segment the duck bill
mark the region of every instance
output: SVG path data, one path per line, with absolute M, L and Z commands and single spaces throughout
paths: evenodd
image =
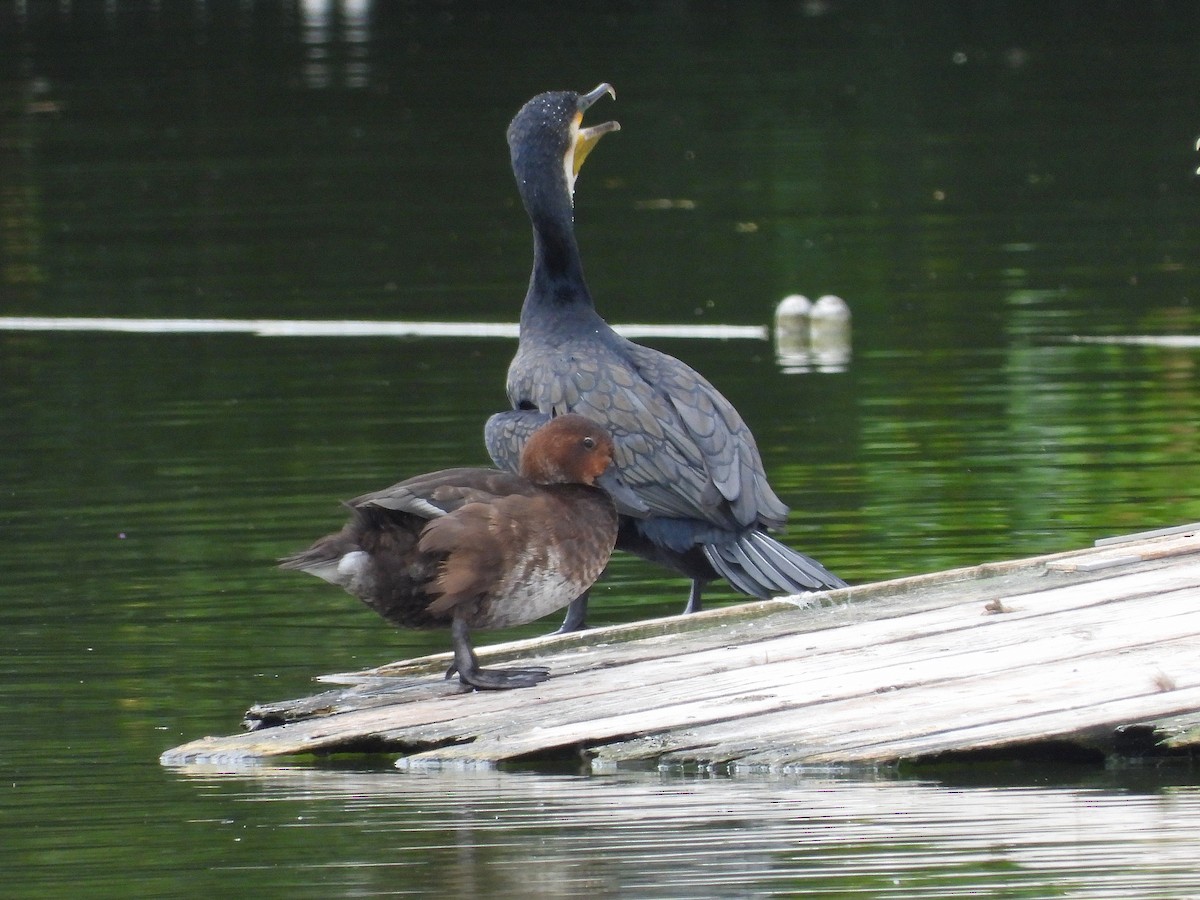
M 637 517 L 643 517 L 649 513 L 650 509 L 640 498 L 620 477 L 614 467 L 610 466 L 596 479 L 595 484 L 607 493 L 611 497 L 620 513 Z

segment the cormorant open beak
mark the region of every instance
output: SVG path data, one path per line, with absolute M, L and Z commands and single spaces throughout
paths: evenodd
M 573 178 L 577 176 L 587 155 L 603 135 L 621 129 L 617 121 L 610 121 L 586 128 L 580 128 L 584 112 L 606 94 L 616 99 L 615 89 L 607 83 L 602 83 L 588 93 L 579 97 L 570 173 Z
M 615 88 L 608 83 L 601 83 L 588 93 L 580 96 L 579 101 L 579 109 L 581 113 L 585 111 L 606 94 L 610 96 L 615 102 L 616 98 Z
M 641 518 L 649 514 L 650 510 L 646 504 L 624 481 L 618 474 L 614 465 L 610 465 L 601 475 L 596 478 L 595 484 L 606 492 L 614 502 L 619 512 Z

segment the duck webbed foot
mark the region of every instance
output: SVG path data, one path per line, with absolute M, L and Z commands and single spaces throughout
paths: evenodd
M 544 667 L 485 669 L 480 667 L 469 638 L 469 628 L 461 619 L 455 618 L 452 625 L 452 636 L 454 659 L 445 676 L 448 679 L 457 674 L 463 690 L 506 690 L 536 685 L 549 679 L 549 670 Z
M 544 667 L 489 669 L 478 668 L 470 672 L 459 671 L 458 674 L 463 690 L 506 690 L 533 686 L 549 679 L 549 670 Z

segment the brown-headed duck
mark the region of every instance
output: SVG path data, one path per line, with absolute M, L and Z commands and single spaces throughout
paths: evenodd
M 305 571 L 346 589 L 394 625 L 409 628 L 451 627 L 454 661 L 446 677 L 457 672 L 464 688 L 505 689 L 534 685 L 549 677 L 546 668 L 481 669 L 472 647 L 469 630 L 503 628 L 527 623 L 565 606 L 592 586 L 609 560 L 617 534 L 617 515 L 609 492 L 635 503 L 614 473 L 612 438 L 603 428 L 581 416 L 558 415 L 529 436 L 520 458 L 520 474 L 481 468 L 457 468 L 421 475 L 350 501 L 351 519 L 340 531 L 317 540 L 309 549 L 281 560 L 281 567 Z

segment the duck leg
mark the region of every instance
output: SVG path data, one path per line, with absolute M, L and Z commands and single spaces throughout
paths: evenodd
M 470 640 L 469 627 L 464 620 L 456 616 L 453 620 L 451 632 L 454 656 L 454 662 L 446 674 L 449 679 L 456 671 L 464 690 L 504 690 L 532 686 L 549 679 L 549 670 L 543 667 L 496 669 L 481 669 Z

